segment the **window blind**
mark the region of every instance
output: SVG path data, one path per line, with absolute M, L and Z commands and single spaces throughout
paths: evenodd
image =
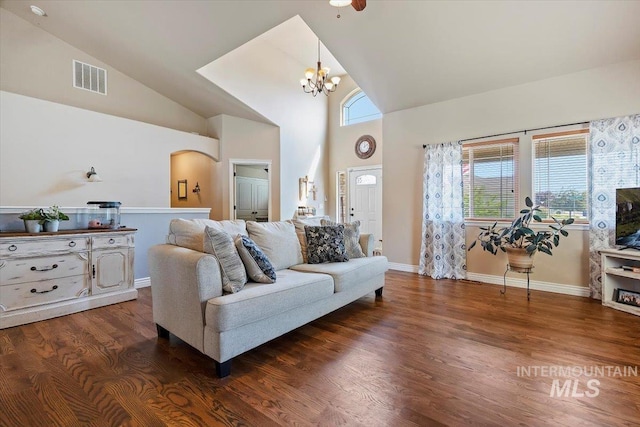
M 464 208 L 465 218 L 490 219 L 513 219 L 516 212 L 518 165 L 518 138 L 467 144 L 463 145 L 463 166 Z
M 542 211 L 540 217 L 548 219 L 553 216 L 559 219 L 566 218 L 573 218 L 577 220 L 588 220 L 587 173 L 587 130 L 583 130 L 554 135 L 550 134 L 533 137 L 534 153 L 533 175 L 535 202 L 541 206 Z

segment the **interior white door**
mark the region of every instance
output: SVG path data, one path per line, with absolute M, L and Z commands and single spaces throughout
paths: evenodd
M 255 220 L 254 207 L 253 183 L 251 178 L 240 177 L 236 177 L 236 218 L 246 220 Z
M 269 188 L 268 181 L 260 179 L 256 181 L 255 188 L 255 203 L 256 221 L 267 221 L 268 219 Z
M 373 234 L 376 242 L 382 240 L 382 171 L 381 167 L 373 167 L 369 169 L 349 169 L 349 215 L 350 221 L 359 220 L 361 223 L 360 232 L 364 234 Z
M 268 221 L 269 189 L 268 180 L 257 178 L 246 177 L 240 176 L 236 176 L 236 218 L 240 219 L 256 221 Z

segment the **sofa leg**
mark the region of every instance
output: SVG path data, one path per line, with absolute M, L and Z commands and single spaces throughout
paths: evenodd
M 378 297 L 382 297 L 383 287 L 379 288 L 375 290 L 375 295 Z
M 215 361 L 216 373 L 219 378 L 223 378 L 230 375 L 231 369 L 231 360 L 226 360 L 228 361 L 222 362 Z
M 159 324 L 156 324 L 158 337 L 161 338 L 169 339 L 170 337 L 170 332 Z

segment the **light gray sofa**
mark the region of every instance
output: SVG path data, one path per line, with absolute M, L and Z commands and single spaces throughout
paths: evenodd
M 230 374 L 232 358 L 335 310 L 371 292 L 381 297 L 388 265 L 387 258 L 373 255 L 373 235 L 360 235 L 360 244 L 366 257 L 350 259 L 346 262 L 315 264 L 301 263 L 276 271 L 277 279 L 271 284 L 249 282 L 237 293 L 223 294 L 220 264 L 214 255 L 202 252 L 202 236 L 205 225 L 218 227 L 229 233 L 247 234 L 245 221 L 173 220 L 167 243 L 150 248 L 148 256 L 151 280 L 154 322 L 157 326 L 159 337 L 167 338 L 170 332 L 216 361 L 216 374 L 221 378 Z

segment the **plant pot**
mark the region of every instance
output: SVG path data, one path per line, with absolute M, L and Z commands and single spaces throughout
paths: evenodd
M 528 253 L 525 248 L 505 248 L 507 252 L 509 267 L 512 271 L 521 272 L 525 272 L 529 271 L 533 268 L 533 264 L 535 253 L 531 254 Z
M 27 233 L 39 233 L 41 230 L 41 225 L 38 220 L 22 220 L 24 221 L 25 229 Z
M 47 232 L 57 232 L 59 228 L 59 220 L 52 220 L 48 221 L 45 221 L 44 226 L 44 231 Z

